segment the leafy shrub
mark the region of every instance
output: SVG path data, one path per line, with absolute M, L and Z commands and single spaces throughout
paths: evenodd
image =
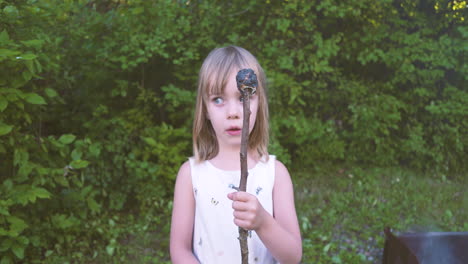
M 203 59 L 212 48 L 235 43 L 253 52 L 266 70 L 269 88 L 272 140 L 271 151 L 292 168 L 314 167 L 327 163 L 349 163 L 364 166 L 402 166 L 432 173 L 426 175 L 460 175 L 466 168 L 468 96 L 465 87 L 468 69 L 464 60 L 468 30 L 464 22 L 465 1 L 452 1 L 442 4 L 437 1 L 385 1 L 355 0 L 338 3 L 334 1 L 235 1 L 215 3 L 204 1 L 63 1 L 5 0 L 0 2 L 0 235 L 0 251 L 3 263 L 20 262 L 105 261 L 128 260 L 125 244 L 138 239 L 127 235 L 136 231 L 142 238 L 152 240 L 144 233 L 157 225 L 163 225 L 165 234 L 169 231 L 167 222 L 174 180 L 178 167 L 191 153 L 191 127 L 198 70 Z M 159 252 L 149 256 L 165 262 L 168 258 Z M 337 250 L 336 245 L 328 243 L 326 252 Z M 167 240 L 158 244 L 167 247 Z

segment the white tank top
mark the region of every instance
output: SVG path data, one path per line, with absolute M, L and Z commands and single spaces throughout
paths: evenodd
M 233 187 L 238 187 L 240 179 L 240 171 L 225 171 L 215 167 L 208 160 L 197 164 L 194 158 L 190 158 L 191 174 L 196 207 L 195 212 L 193 243 L 193 251 L 201 264 L 241 264 L 241 258 L 238 228 L 233 221 L 232 201 L 227 198 L 227 194 L 236 191 Z M 257 163 L 255 167 L 249 170 L 247 182 L 247 192 L 256 195 L 264 209 L 273 215 L 272 192 L 275 179 L 275 156 L 270 155 L 268 161 L 263 160 Z M 277 263 L 254 231 L 250 231 L 248 236 L 249 258 L 249 264 L 270 263 Z

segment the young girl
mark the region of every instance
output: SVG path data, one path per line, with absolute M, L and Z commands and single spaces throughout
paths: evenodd
M 205 60 L 200 70 L 197 99 L 193 129 L 193 142 L 194 156 L 181 166 L 176 181 L 172 217 L 170 243 L 171 259 L 173 263 L 189 263 L 218 264 L 241 263 L 241 256 L 238 227 L 248 230 L 249 263 L 299 263 L 302 256 L 301 238 L 295 209 L 293 187 L 290 176 L 284 165 L 267 152 L 268 137 L 268 108 L 265 87 L 265 76 L 263 70 L 253 55 L 243 48 L 231 46 L 213 50 Z M 256 92 L 250 99 L 250 131 L 248 153 L 248 171 L 247 192 L 236 192 L 240 179 L 240 156 L 241 134 L 243 122 L 243 104 L 236 83 L 236 74 L 243 68 L 251 68 L 257 74 L 258 84 Z

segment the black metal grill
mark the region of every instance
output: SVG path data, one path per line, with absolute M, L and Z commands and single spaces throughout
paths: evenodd
M 386 238 L 383 259 L 383 264 L 468 264 L 468 232 L 438 232 L 416 233 L 409 233 L 396 236 L 386 227 L 385 232 Z

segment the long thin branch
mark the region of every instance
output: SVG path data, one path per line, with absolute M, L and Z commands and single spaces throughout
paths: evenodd
M 241 166 L 241 177 L 239 187 L 239 191 L 246 191 L 248 173 L 247 160 L 247 150 L 249 139 L 249 132 L 250 108 L 250 94 L 245 90 L 242 95 L 243 101 L 243 124 L 241 138 L 240 164 Z M 241 250 L 242 264 L 248 264 L 248 246 L 247 241 L 248 231 L 240 227 L 239 228 L 239 238 Z
M 257 79 L 255 73 L 250 69 L 241 69 L 236 76 L 237 87 L 241 93 L 243 100 L 243 123 L 241 137 L 240 163 L 241 167 L 241 175 L 239 187 L 239 191 L 246 192 L 248 174 L 247 159 L 247 154 L 249 142 L 249 122 L 251 113 L 250 108 L 250 96 L 256 92 L 257 83 Z M 242 264 L 248 264 L 248 245 L 247 241 L 248 231 L 240 227 L 239 228 L 239 238 L 241 250 Z

